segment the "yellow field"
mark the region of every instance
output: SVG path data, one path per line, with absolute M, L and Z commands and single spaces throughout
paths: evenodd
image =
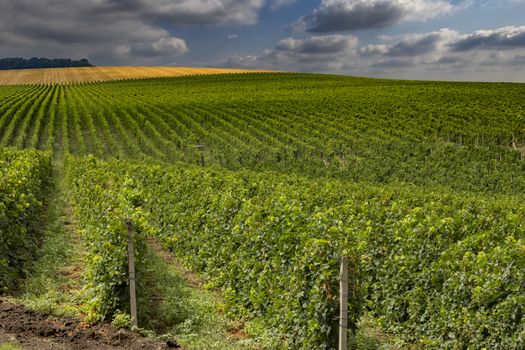
M 0 71 L 0 85 L 37 84 L 64 84 L 84 82 L 92 82 L 135 79 L 184 76 L 188 75 L 205 74 L 241 73 L 254 72 L 266 72 L 259 70 L 228 69 L 218 68 L 199 68 L 177 67 L 84 67 L 80 68 L 59 68 L 37 69 L 11 70 Z

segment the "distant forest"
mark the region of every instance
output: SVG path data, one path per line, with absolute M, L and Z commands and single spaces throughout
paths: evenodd
M 88 59 L 82 59 L 77 61 L 69 59 L 56 59 L 40 58 L 34 57 L 29 59 L 21 58 L 8 58 L 0 59 L 0 70 L 20 69 L 43 68 L 55 68 L 78 67 L 92 67 L 93 65 L 89 63 Z

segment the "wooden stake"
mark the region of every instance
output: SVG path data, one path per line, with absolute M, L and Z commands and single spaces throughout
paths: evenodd
M 137 313 L 136 292 L 136 284 L 135 269 L 134 256 L 133 233 L 133 227 L 132 222 L 128 220 L 126 224 L 128 231 L 128 258 L 129 278 L 130 300 L 130 309 L 132 320 L 134 326 L 138 327 Z
M 339 325 L 339 350 L 347 350 L 348 342 L 348 277 L 348 257 L 342 257 L 340 267 L 340 314 Z

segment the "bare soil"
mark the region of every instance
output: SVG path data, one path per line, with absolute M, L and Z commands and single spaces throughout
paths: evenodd
M 136 350 L 140 349 L 145 350 L 171 349 L 180 348 L 174 341 L 163 342 L 143 337 L 133 332 L 116 328 L 110 324 L 102 324 L 90 326 L 76 319 L 51 317 L 29 310 L 24 307 L 0 299 L 0 344 L 6 342 L 18 345 L 25 349 L 58 350 L 88 350 L 92 349 L 109 350 L 118 350 L 123 349 Z

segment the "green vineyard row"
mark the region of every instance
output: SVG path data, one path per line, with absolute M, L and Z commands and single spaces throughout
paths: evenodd
M 523 283 L 525 267 L 525 208 L 520 200 L 502 197 L 497 199 L 407 186 L 364 186 L 337 180 L 316 180 L 278 173 L 242 171 L 233 172 L 219 168 L 205 168 L 180 164 L 170 166 L 118 161 L 104 162 L 89 158 L 70 160 L 77 202 L 82 202 L 77 213 L 81 222 L 92 222 L 85 227 L 91 252 L 95 249 L 90 265 L 102 269 L 92 276 L 99 300 L 107 300 L 105 290 L 113 287 L 110 308 L 99 309 L 104 317 L 122 306 L 119 291 L 126 283 L 126 219 L 135 216 L 138 237 L 154 236 L 194 270 L 202 272 L 210 285 L 222 290 L 232 314 L 238 317 L 260 319 L 262 329 L 275 329 L 283 338 L 283 348 L 300 349 L 332 349 L 337 338 L 338 258 L 349 255 L 351 263 L 349 307 L 351 325 L 355 328 L 360 315 L 367 310 L 380 319 L 385 328 L 424 348 L 522 348 L 525 344 L 525 320 L 521 317 L 525 291 Z
M 247 75 L 192 77 L 111 83 L 62 86 L 0 87 L 0 146 L 29 147 L 52 151 L 56 154 L 93 155 L 103 158 L 150 160 L 165 162 L 181 161 L 204 165 L 218 165 L 231 169 L 270 170 L 319 177 L 328 177 L 373 183 L 407 182 L 423 186 L 443 185 L 454 189 L 490 193 L 522 194 L 525 190 L 523 148 L 525 136 L 525 106 L 521 101 L 525 88 L 519 84 L 482 84 L 403 82 L 357 78 L 290 74 L 245 74 Z
M 108 163 L 93 158 L 81 159 L 68 158 L 67 168 L 76 217 L 83 231 L 87 249 L 88 271 L 89 308 L 93 319 L 109 319 L 116 310 L 124 308 L 127 301 L 125 291 L 127 280 L 127 222 L 132 221 L 139 262 L 142 255 L 140 249 L 147 237 L 155 237 L 176 253 L 179 258 L 196 270 L 205 272 L 209 278 L 209 284 L 221 289 L 230 307 L 229 312 L 244 319 L 258 317 L 267 321 L 263 326 L 278 330 L 291 348 L 331 348 L 336 338 L 337 268 L 338 258 L 342 252 L 339 238 L 343 236 L 332 220 L 340 220 L 335 212 L 316 208 L 316 202 L 308 202 L 312 194 L 305 192 L 294 199 L 285 197 L 288 186 L 283 183 L 280 189 L 273 189 L 273 180 L 247 187 L 247 180 L 233 176 L 221 178 L 222 173 L 200 173 L 193 170 L 185 173 L 180 166 L 161 173 L 162 166 L 150 166 L 116 161 Z M 353 257 L 354 271 L 351 276 L 351 320 L 354 329 L 360 314 L 360 299 L 356 267 L 356 257 L 350 249 L 344 253 Z M 170 188 L 171 194 L 154 200 L 165 188 Z M 324 226 L 334 226 L 324 233 L 317 231 Z M 267 214 L 263 208 L 271 205 L 273 212 Z M 167 210 L 166 217 L 159 216 L 161 210 Z M 167 202 L 172 200 L 177 195 L 177 202 Z M 348 242 L 346 247 L 357 247 Z
M 25 275 L 28 268 L 35 255 L 38 245 L 40 232 L 38 228 L 42 222 L 43 199 L 50 176 L 51 164 L 51 154 L 32 150 L 22 151 L 0 148 L 0 243 L 0 293 L 15 286 L 17 280 Z
M 76 161 L 72 158 L 67 158 L 65 166 L 67 181 L 70 189 L 69 194 L 74 210 L 75 217 L 81 233 L 86 251 L 86 273 L 85 273 L 87 297 L 85 301 L 87 318 L 89 322 L 99 321 L 110 318 L 116 310 L 121 309 L 123 305 L 122 298 L 125 293 L 128 276 L 127 264 L 128 224 L 133 224 L 133 230 L 137 232 L 135 236 L 137 251 L 137 256 L 140 260 L 140 248 L 146 234 L 140 234 L 147 226 L 139 206 L 134 205 L 141 187 L 128 176 L 118 176 L 107 169 L 97 165 L 97 161 L 93 158 L 83 161 Z
M 209 286 L 221 290 L 232 316 L 253 321 L 254 330 L 270 330 L 281 338 L 283 349 L 333 349 L 337 330 L 338 259 L 344 255 L 350 258 L 349 324 L 355 330 L 363 313 L 370 315 L 387 331 L 399 336 L 418 349 L 520 349 L 525 347 L 525 244 L 525 105 L 523 84 L 452 83 L 396 81 L 299 74 L 243 74 L 57 86 L 38 85 L 0 87 L 0 237 L 9 244 L 0 248 L 1 289 L 12 287 L 23 273 L 38 235 L 36 229 L 52 157 L 59 165 L 64 160 L 69 196 L 86 249 L 86 312 L 91 320 L 108 320 L 118 310 L 127 310 L 127 230 L 133 230 L 138 262 L 149 239 L 156 239 L 192 269 L 203 274 Z

